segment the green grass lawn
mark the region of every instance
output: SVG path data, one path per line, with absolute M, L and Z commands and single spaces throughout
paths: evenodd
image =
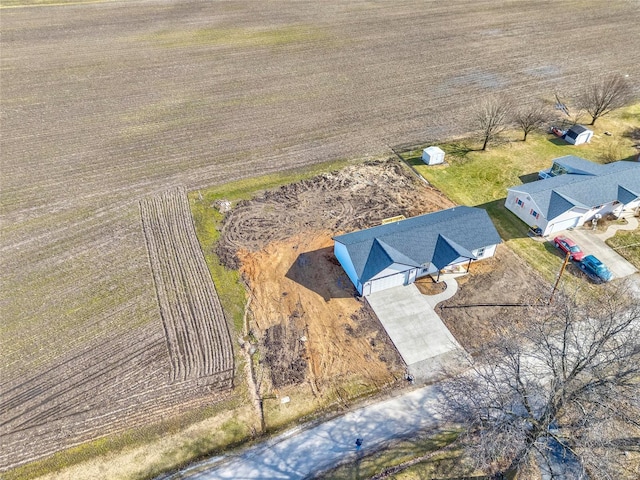
M 460 139 L 439 145 L 446 153 L 444 165 L 427 166 L 421 161 L 422 145 L 400 155 L 434 186 L 458 204 L 481 207 L 487 210 L 506 244 L 542 274 L 550 282 L 554 281 L 562 263 L 561 259 L 550 245 L 530 239 L 527 235 L 528 226 L 521 221 L 504 207 L 507 192 L 507 188 L 536 180 L 538 171 L 551 167 L 553 159 L 566 155 L 574 155 L 599 163 L 605 163 L 613 152 L 617 159 L 631 160 L 636 152 L 631 134 L 640 130 L 640 103 L 599 119 L 594 127 L 594 137 L 590 143 L 578 146 L 570 145 L 552 135 L 544 133 L 531 133 L 526 142 L 521 141 L 522 135 L 520 131 L 509 131 L 497 142 L 484 151 L 479 150 L 481 144 L 476 138 Z M 578 285 L 579 279 L 565 274 L 563 281 L 569 282 L 569 287 Z M 605 130 L 612 135 L 604 135 Z

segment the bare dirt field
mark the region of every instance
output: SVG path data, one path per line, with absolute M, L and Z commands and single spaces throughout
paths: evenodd
M 510 95 L 522 102 L 556 91 L 574 91 L 601 73 L 622 72 L 635 81 L 640 74 L 640 38 L 634 34 L 640 15 L 635 1 L 518 2 L 459 0 L 449 2 L 281 1 L 169 2 L 163 0 L 42 5 L 10 0 L 2 3 L 0 171 L 0 322 L 0 470 L 97 436 L 139 425 L 207 401 L 206 393 L 187 383 L 171 384 L 163 329 L 138 209 L 140 199 L 178 185 L 195 188 L 332 159 L 388 156 L 390 145 L 421 143 L 467 131 L 470 107 L 487 94 Z
M 482 348 L 483 344 L 501 335 L 508 335 L 509 331 L 525 327 L 532 317 L 528 305 L 532 306 L 546 303 L 553 287 L 542 279 L 536 271 L 504 245 L 500 245 L 492 258 L 471 264 L 470 274 L 458 279 L 459 289 L 455 296 L 437 306 L 437 311 L 453 335 L 469 353 L 473 354 Z M 511 304 L 522 306 L 503 306 Z
M 311 392 L 322 395 L 343 384 L 359 383 L 361 388 L 378 388 L 402 378 L 404 365 L 376 317 L 363 300 L 355 297 L 355 289 L 333 255 L 333 235 L 381 224 L 382 219 L 398 215 L 413 216 L 454 206 L 441 193 L 418 180 L 407 167 L 395 160 L 353 166 L 269 191 L 251 200 L 242 202 L 226 215 L 218 248 L 219 257 L 230 267 L 239 268 L 251 292 L 251 329 L 259 344 L 269 379 L 263 386 L 263 394 L 269 394 L 289 385 L 310 384 Z

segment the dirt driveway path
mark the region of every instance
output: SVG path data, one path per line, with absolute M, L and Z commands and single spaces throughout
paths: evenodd
M 391 440 L 409 437 L 430 428 L 435 428 L 438 423 L 437 407 L 440 403 L 438 386 L 430 385 L 406 393 L 392 399 L 366 406 L 324 423 L 308 428 L 293 428 L 268 441 L 242 451 L 213 459 L 206 462 L 214 465 L 209 467 L 203 464 L 168 478 L 194 480 L 233 479 L 301 479 L 310 477 L 346 461 L 353 461 L 360 455 L 380 448 Z M 360 452 L 356 451 L 355 441 L 358 437 L 364 441 Z

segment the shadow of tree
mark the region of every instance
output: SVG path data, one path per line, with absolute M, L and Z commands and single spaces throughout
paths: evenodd
M 443 149 L 445 153 L 462 159 L 465 159 L 469 153 L 481 149 L 476 149 L 471 147 L 467 142 L 454 142 L 444 146 Z
M 628 138 L 635 141 L 640 141 L 640 127 L 631 127 L 622 134 L 623 138 Z

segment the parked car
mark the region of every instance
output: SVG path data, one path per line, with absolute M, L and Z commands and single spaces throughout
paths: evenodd
M 578 262 L 582 260 L 584 256 L 583 252 L 577 244 L 570 239 L 566 237 L 562 236 L 556 236 L 554 239 L 554 245 L 566 254 L 569 253 L 570 259 Z
M 609 269 L 598 259 L 592 255 L 586 255 L 579 264 L 579 266 L 588 276 L 597 281 L 608 282 L 613 278 L 613 275 Z

